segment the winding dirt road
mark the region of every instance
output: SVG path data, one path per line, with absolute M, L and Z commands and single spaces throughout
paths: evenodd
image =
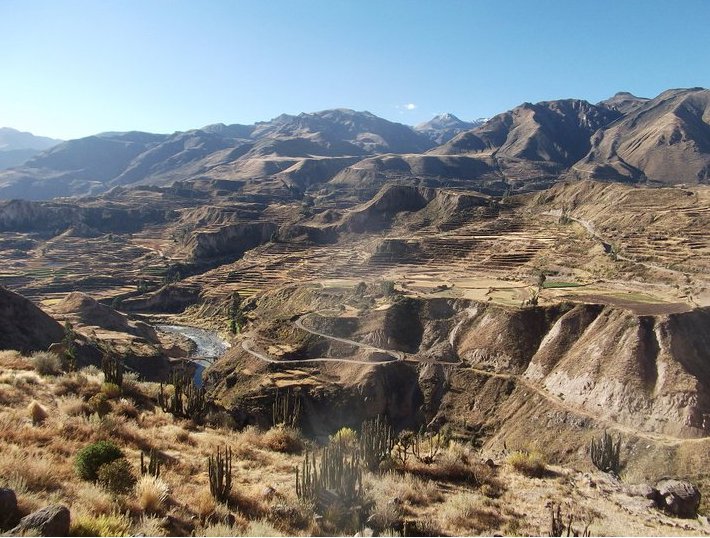
M 563 410 L 594 421 L 605 428 L 634 437 L 670 446 L 682 444 L 710 442 L 710 437 L 694 438 L 681 438 L 661 433 L 645 431 L 590 412 L 581 407 L 572 404 L 552 394 L 542 387 L 521 375 L 508 373 L 494 372 L 465 365 L 462 360 L 456 363 L 437 361 L 426 361 L 426 363 L 461 367 L 483 376 L 510 380 L 547 400 L 555 406 Z M 351 359 L 329 358 L 316 358 L 285 361 L 273 358 L 262 352 L 255 349 L 254 342 L 250 339 L 242 340 L 242 348 L 251 355 L 263 361 L 271 363 L 294 365 L 306 363 L 329 362 L 337 362 L 368 365 L 388 364 L 397 361 L 403 361 L 415 363 L 424 363 L 425 361 L 417 360 L 400 351 L 389 350 L 348 339 L 334 336 L 311 329 L 303 324 L 303 319 L 315 315 L 319 315 L 319 312 L 312 312 L 299 316 L 294 322 L 294 326 L 313 335 L 354 346 L 372 352 L 376 352 L 388 355 L 392 359 L 377 361 L 370 361 Z

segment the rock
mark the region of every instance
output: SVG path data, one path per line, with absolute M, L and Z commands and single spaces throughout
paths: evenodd
M 635 485 L 631 485 L 626 488 L 626 493 L 631 496 L 638 497 L 642 497 L 648 499 L 657 499 L 659 491 L 647 484 L 637 484 Z
M 276 489 L 271 486 L 266 486 L 261 490 L 261 494 L 260 494 L 262 499 L 268 501 L 272 500 L 273 498 L 276 494 Z
M 32 513 L 22 518 L 17 526 L 8 533 L 14 535 L 36 533 L 40 536 L 68 536 L 70 525 L 70 511 L 66 506 L 60 505 L 51 505 Z
M 697 510 L 700 504 L 701 495 L 697 487 L 686 481 L 670 479 L 672 480 L 663 480 L 657 483 L 655 488 L 658 492 L 658 498 L 657 502 L 659 507 L 666 510 L 670 513 L 679 517 L 690 518 L 695 518 L 697 515 Z
M 19 514 L 17 504 L 17 499 L 14 490 L 6 488 L 0 488 L 0 530 L 5 530 L 13 527 L 19 518 Z

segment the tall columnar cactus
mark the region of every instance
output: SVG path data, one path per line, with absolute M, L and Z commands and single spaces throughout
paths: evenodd
M 600 470 L 618 476 L 621 470 L 620 456 L 621 442 L 620 436 L 615 444 L 610 434 L 605 431 L 603 435 L 600 439 L 591 441 L 590 448 L 590 454 L 593 464 Z
M 360 504 L 363 498 L 362 473 L 361 461 L 357 452 L 349 457 L 344 446 L 340 443 L 332 443 L 322 449 L 320 459 L 317 466 L 315 455 L 306 453 L 300 471 L 296 468 L 296 491 L 300 500 L 321 503 L 327 494 L 334 497 L 346 507 L 354 507 Z
M 145 463 L 145 455 L 143 451 L 141 451 L 140 458 L 140 465 L 141 475 L 150 475 L 156 478 L 158 478 L 160 474 L 161 459 L 159 455 L 154 448 L 151 448 L 149 454 L 149 461 L 147 465 Z
M 296 427 L 300 416 L 301 402 L 300 394 L 287 391 L 283 394 L 277 390 L 275 394 L 275 398 L 272 407 L 272 422 L 273 426 L 285 426 Z
M 174 390 L 172 395 L 167 395 L 161 382 L 158 398 L 158 402 L 164 412 L 169 412 L 175 416 L 180 417 L 197 419 L 204 413 L 206 407 L 205 392 L 204 387 L 197 387 L 189 373 L 182 371 L 177 371 L 173 370 L 171 374 L 171 380 Z
M 219 502 L 224 502 L 227 500 L 232 487 L 232 452 L 231 448 L 225 448 L 223 453 L 218 446 L 216 454 L 208 457 L 208 470 L 210 489 L 212 496 Z
M 371 472 L 377 471 L 381 463 L 389 457 L 394 446 L 394 438 L 392 429 L 383 416 L 378 416 L 374 419 L 363 422 L 361 429 L 359 440 L 360 453 L 364 463 Z
M 124 370 L 123 362 L 117 357 L 110 352 L 106 352 L 102 358 L 102 369 L 104 374 L 104 378 L 106 382 L 115 384 L 120 387 L 122 386 Z

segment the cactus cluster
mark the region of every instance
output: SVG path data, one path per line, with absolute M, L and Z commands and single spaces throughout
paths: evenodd
M 312 502 L 320 505 L 327 504 L 329 498 L 335 500 L 343 506 L 352 507 L 359 504 L 363 500 L 362 471 L 361 462 L 357 451 L 353 454 L 349 454 L 345 446 L 337 441 L 322 448 L 320 459 L 317 463 L 314 453 L 306 453 L 300 471 L 296 467 L 296 491 L 299 499 L 306 502 Z
M 383 416 L 378 416 L 374 419 L 366 421 L 362 424 L 359 440 L 359 449 L 364 465 L 372 472 L 377 471 L 381 463 L 390 457 L 391 452 L 394 446 L 394 438 L 391 426 L 386 421 Z
M 193 379 L 187 372 L 173 370 L 171 374 L 171 383 L 173 385 L 174 391 L 172 395 L 167 395 L 164 390 L 163 384 L 161 382 L 158 398 L 158 402 L 164 412 L 169 412 L 177 417 L 197 419 L 203 414 L 206 408 L 205 392 L 204 388 L 196 386 Z
M 292 393 L 288 390 L 283 394 L 277 390 L 275 394 L 275 398 L 272 407 L 272 426 L 287 426 L 295 428 L 300 417 L 301 403 L 300 393 Z
M 102 356 L 102 367 L 105 382 L 114 384 L 120 387 L 122 386 L 124 370 L 123 362 L 117 357 L 111 353 L 107 352 Z
M 561 505 L 557 505 L 555 509 L 555 504 L 553 503 L 550 508 L 551 512 L 551 519 L 549 536 L 554 537 L 560 537 L 564 536 L 571 537 L 587 537 L 591 536 L 589 528 L 589 523 L 587 523 L 582 531 L 579 531 L 573 528 L 574 517 L 571 513 L 567 517 L 567 524 L 564 520 L 561 509 Z
M 208 457 L 208 473 L 209 477 L 210 491 L 215 500 L 219 502 L 225 502 L 228 498 L 232 488 L 232 452 L 231 448 L 226 448 L 222 452 L 218 446 L 216 454 Z
M 591 441 L 590 448 L 590 456 L 593 463 L 597 468 L 603 472 L 609 473 L 618 476 L 621 470 L 620 454 L 621 444 L 620 436 L 615 444 L 610 434 L 605 431 L 603 435 L 600 439 Z
M 151 448 L 148 456 L 149 460 L 147 466 L 145 463 L 145 455 L 143 451 L 141 451 L 140 458 L 140 467 L 141 475 L 149 475 L 158 478 L 160 474 L 161 459 L 159 455 L 154 448 Z

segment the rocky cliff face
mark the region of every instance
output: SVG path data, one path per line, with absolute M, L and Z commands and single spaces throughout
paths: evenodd
M 684 438 L 710 435 L 710 348 L 706 328 L 710 318 L 709 308 L 665 316 L 637 316 L 630 311 L 601 305 L 570 303 L 547 307 L 509 309 L 485 303 L 450 299 L 403 299 L 386 308 L 367 310 L 356 316 L 310 316 L 307 322 L 315 331 L 406 354 L 404 359 L 373 365 L 331 362 L 295 363 L 281 367 L 260 360 L 237 346 L 214 367 L 212 395 L 245 421 L 265 420 L 260 405 L 244 404 L 249 398 L 268 400 L 272 385 L 299 387 L 309 406 L 310 420 L 321 434 L 343 425 L 356 425 L 363 419 L 383 412 L 401 427 L 408 423 L 464 424 L 494 431 L 499 441 L 529 430 L 530 414 L 542 414 L 554 421 L 565 416 L 561 427 L 591 432 L 610 427 L 632 438 L 648 436 Z M 284 357 L 292 360 L 327 357 L 333 359 L 382 360 L 382 353 L 302 332 L 290 321 L 306 307 L 315 309 L 347 302 L 349 296 L 331 292 L 324 296 L 313 290 L 280 291 L 279 301 L 267 294 L 254 312 L 256 332 L 248 336 L 253 343 L 262 338 L 276 338 L 291 349 Z M 570 438 L 571 450 L 582 449 L 586 435 Z M 260 320 L 267 307 L 269 323 L 262 325 Z M 349 408 L 349 413 L 332 411 Z

